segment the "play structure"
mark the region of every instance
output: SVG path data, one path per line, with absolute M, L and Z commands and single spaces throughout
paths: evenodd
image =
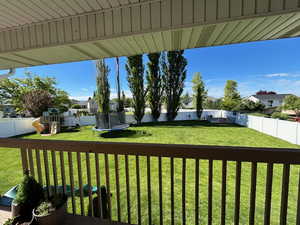
M 92 129 L 95 131 L 109 131 L 107 132 L 114 131 L 118 131 L 126 129 L 129 127 L 129 124 L 126 124 L 125 117 L 125 112 L 112 112 L 108 114 L 101 113 L 97 113 L 96 116 L 96 127 Z
M 61 129 L 72 128 L 76 128 L 80 127 L 80 123 L 79 119 L 70 112 L 60 113 L 58 109 L 51 108 L 46 112 L 44 112 L 42 117 L 38 118 L 33 121 L 32 125 L 36 130 L 39 134 L 55 135 L 61 131 Z

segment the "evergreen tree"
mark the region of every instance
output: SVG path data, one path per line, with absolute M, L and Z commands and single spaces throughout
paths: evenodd
M 163 96 L 163 85 L 162 76 L 159 63 L 160 63 L 160 59 L 161 53 L 150 53 L 152 54 L 148 54 L 149 61 L 147 65 L 148 66 L 147 75 L 147 84 L 148 94 L 147 96 L 148 100 L 151 110 L 152 117 L 154 121 L 157 121 L 160 116 L 162 104 Z
M 195 105 L 198 118 L 200 119 L 202 114 L 203 110 L 204 103 L 207 97 L 207 92 L 205 89 L 205 85 L 199 72 L 198 72 L 196 73 L 195 73 L 192 81 L 193 85 L 193 93 L 194 103 Z
M 181 51 L 169 51 L 167 54 L 167 60 L 165 60 L 164 53 L 162 59 L 162 66 L 164 86 L 166 97 L 167 117 L 168 121 L 173 121 L 177 115 L 180 105 L 181 95 L 183 91 L 184 87 L 184 83 L 186 76 L 186 69 L 187 61 L 183 55 L 184 51 L 180 50 Z
M 110 108 L 110 87 L 108 79 L 109 74 L 110 70 L 108 66 L 106 65 L 104 60 L 99 60 L 96 62 L 97 76 L 97 85 L 96 98 L 98 105 L 98 111 L 107 115 L 107 118 Z
M 131 56 L 127 58 L 126 71 L 127 69 L 127 78 L 129 87 L 132 93 L 134 113 L 134 116 L 138 124 L 140 124 L 143 118 L 145 111 L 146 104 L 146 100 L 145 99 L 147 94 L 147 90 L 144 89 L 144 73 L 143 56 L 141 55 L 134 55 L 136 56 Z
M 241 100 L 240 94 L 239 93 L 237 89 L 237 82 L 233 80 L 227 80 L 226 87 L 225 85 L 224 92 L 224 97 L 222 103 L 222 109 L 227 110 L 233 110 L 240 104 Z

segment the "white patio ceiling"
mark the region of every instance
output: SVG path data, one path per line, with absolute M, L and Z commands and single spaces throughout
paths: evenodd
M 13 67 L 21 67 L 93 59 L 118 56 L 124 56 L 159 51 L 211 46 L 292 37 L 300 36 L 300 12 L 298 0 L 163 0 L 146 0 L 142 1 L 136 0 L 0 0 L 0 69 L 5 69 Z

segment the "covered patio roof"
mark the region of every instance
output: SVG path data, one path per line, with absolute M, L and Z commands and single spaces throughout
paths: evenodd
M 174 50 L 221 45 L 282 38 L 295 37 L 300 36 L 300 2 L 295 0 L 148 0 L 22 0 L 0 0 L 0 69 L 14 68 L 59 63 L 138 54 L 168 50 Z

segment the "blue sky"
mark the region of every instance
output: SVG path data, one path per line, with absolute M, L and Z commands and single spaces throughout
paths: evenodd
M 222 97 L 225 83 L 229 78 L 238 82 L 238 88 L 242 96 L 247 96 L 253 94 L 260 89 L 282 93 L 292 93 L 300 96 L 300 38 L 287 39 L 270 41 L 255 42 L 251 43 L 194 49 L 185 51 L 185 56 L 188 60 L 188 64 L 187 68 L 188 74 L 186 81 L 185 91 L 191 92 L 191 83 L 192 77 L 195 72 L 201 72 L 203 78 L 206 84 L 209 96 L 218 97 Z M 23 69 L 18 69 L 15 77 L 23 77 L 25 70 L 44 76 L 52 76 L 57 79 L 59 87 L 67 91 L 72 98 L 83 100 L 91 96 L 96 87 L 95 82 L 96 73 L 94 61 L 82 61 L 84 62 L 69 63 L 34 67 Z M 126 58 L 122 57 L 120 61 L 122 89 L 125 90 L 126 95 L 130 95 L 127 84 L 125 66 Z M 113 98 L 115 95 L 115 59 L 107 59 L 106 61 L 111 68 L 110 81 Z M 148 57 L 144 57 L 146 62 Z

